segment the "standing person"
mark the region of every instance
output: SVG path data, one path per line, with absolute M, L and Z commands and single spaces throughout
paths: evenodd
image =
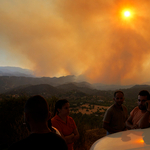
M 117 91 L 114 93 L 114 97 L 113 99 L 115 103 L 108 108 L 105 113 L 103 120 L 103 128 L 107 130 L 107 135 L 113 133 L 114 133 L 125 130 L 126 128 L 125 123 L 128 117 L 127 108 L 123 105 L 122 105 L 124 101 L 124 93 L 121 91 Z
M 70 106 L 68 100 L 64 99 L 60 100 L 58 100 L 55 105 L 55 108 L 54 117 L 51 119 L 52 125 L 53 126 L 58 129 L 61 135 L 65 140 L 67 144 L 68 148 L 68 150 L 73 150 L 73 145 L 75 141 L 79 138 L 79 134 L 75 123 L 72 117 L 69 116 L 69 108 Z
M 10 150 L 39 150 L 37 149 L 44 150 L 50 149 L 53 150 L 61 150 L 59 149 L 68 150 L 67 145 L 64 139 L 55 133 L 52 132 L 48 127 L 49 112 L 49 108 L 47 103 L 45 99 L 41 96 L 40 95 L 36 95 L 34 96 L 29 98 L 26 102 L 24 112 L 25 110 L 25 121 L 28 128 L 30 132 L 30 135 L 26 138 L 12 145 L 9 149 Z
M 139 92 L 138 97 L 138 106 L 134 108 L 131 112 L 129 117 L 126 122 L 126 125 L 128 129 L 135 129 L 142 128 L 146 128 L 150 126 L 150 108 L 149 93 L 147 90 L 143 90 Z M 146 107 L 146 102 L 148 105 L 148 107 Z

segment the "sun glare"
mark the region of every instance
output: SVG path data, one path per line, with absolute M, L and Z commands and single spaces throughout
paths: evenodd
M 131 15 L 130 12 L 131 11 L 125 11 L 124 14 L 125 17 L 129 17 Z
M 133 14 L 130 9 L 125 9 L 123 10 L 122 11 L 122 16 L 123 18 L 128 20 L 128 19 L 133 17 Z
M 144 142 L 144 140 L 142 139 L 138 139 L 136 142 L 140 144 L 143 144 Z

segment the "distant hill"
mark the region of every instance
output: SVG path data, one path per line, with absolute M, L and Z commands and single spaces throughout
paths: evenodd
M 125 89 L 130 88 L 135 85 L 108 85 L 99 83 L 95 83 L 91 85 L 93 86 L 92 87 L 99 90 L 112 90 Z
M 32 71 L 28 69 L 23 69 L 19 67 L 11 67 L 7 66 L 9 67 L 0 67 L 0 76 L 18 76 L 31 77 L 35 77 L 33 71 Z
M 19 86 L 28 85 L 33 85 L 44 84 L 48 84 L 53 86 L 57 86 L 63 84 L 73 81 L 74 81 L 74 76 L 69 76 L 57 78 L 56 77 L 52 78 L 48 77 L 37 78 L 29 77 L 24 77 L 8 76 L 0 76 L 0 93 L 6 92 L 8 90 L 15 88 Z
M 70 91 L 74 91 L 72 90 L 77 91 L 78 91 L 88 94 L 95 94 L 98 90 L 91 88 L 91 86 L 89 84 L 84 82 L 83 84 L 83 82 L 79 83 L 74 82 L 72 83 L 63 84 L 58 86 L 57 87 L 57 88 L 65 91 L 65 92 Z
M 135 99 L 136 98 L 137 100 L 138 93 L 142 90 L 146 90 L 150 92 L 150 85 L 136 85 L 128 89 L 122 89 L 122 90 L 124 93 L 126 97 L 126 98 Z
M 63 82 L 67 81 L 67 76 L 60 79 L 60 78 L 37 78 L 17 77 L 0 77 L 0 88 L 1 94 L 14 95 L 16 94 L 21 95 L 32 95 L 39 94 L 45 97 L 53 96 L 53 95 L 57 96 L 61 94 L 61 95 L 66 96 L 70 95 L 79 96 L 94 95 L 101 96 L 104 100 L 106 97 L 106 99 L 110 98 L 111 99 L 113 98 L 113 94 L 115 90 L 99 90 L 91 88 L 90 84 L 89 84 L 85 82 L 77 83 L 75 82 L 65 83 Z M 148 90 L 150 93 L 150 85 L 136 85 L 132 87 L 127 89 L 119 89 L 123 91 L 125 95 L 125 99 L 130 99 L 128 100 L 136 99 L 140 90 Z M 53 84 L 55 85 L 50 85 Z
M 147 88 L 145 89 L 150 89 L 150 85 L 135 85 L 129 89 L 136 89 L 141 90 Z
M 46 97 L 54 96 L 57 95 L 62 94 L 61 90 L 59 90 L 56 88 L 50 85 L 46 84 L 41 84 L 37 85 L 31 85 L 21 86 L 13 89 L 6 92 L 5 93 L 5 94 L 10 95 L 29 95 L 27 96 L 36 95 L 38 94 Z
M 26 91 L 28 92 L 26 93 L 32 93 L 31 90 L 32 88 L 33 92 L 34 93 L 38 93 L 33 91 L 38 91 L 37 88 L 41 86 L 41 87 L 43 91 L 41 92 L 48 93 L 49 96 L 49 93 L 47 89 L 46 91 L 46 86 L 49 90 L 51 85 L 51 87 L 52 92 L 55 93 L 59 93 L 58 90 L 64 93 L 67 92 L 71 91 L 75 91 L 80 93 L 84 94 L 103 95 L 103 97 L 108 97 L 113 95 L 114 90 L 117 90 L 122 89 L 124 92 L 126 96 L 131 98 L 131 95 L 137 95 L 140 90 L 145 89 L 149 91 L 150 91 L 150 86 L 148 85 L 129 85 L 125 86 L 117 85 L 107 85 L 99 83 L 90 84 L 90 83 L 84 81 L 80 82 L 77 81 L 77 77 L 73 75 L 58 77 L 36 77 L 34 76 L 32 71 L 27 69 L 23 69 L 18 67 L 0 67 L 0 94 L 4 93 L 8 93 L 8 91 L 11 93 L 15 93 L 15 91 L 19 93 Z M 52 91 L 52 86 L 54 89 Z
M 63 85 L 61 88 L 50 86 L 52 85 L 44 84 L 39 84 L 37 85 L 25 85 L 21 86 L 8 90 L 2 94 L 11 95 L 25 95 L 30 96 L 38 94 L 43 96 L 45 97 L 49 97 L 54 96 L 59 97 L 59 95 L 67 97 L 69 95 L 76 96 L 74 97 L 79 96 L 77 97 L 83 96 L 87 96 L 85 95 L 89 94 L 90 88 L 89 91 L 86 91 L 85 88 L 81 89 L 77 87 L 75 88 L 74 89 L 70 83 L 70 89 L 66 90 L 68 89 L 63 88 Z

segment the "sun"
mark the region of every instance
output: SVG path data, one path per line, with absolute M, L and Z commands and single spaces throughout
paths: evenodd
M 130 11 L 125 11 L 124 14 L 125 17 L 130 17 L 131 15 Z
M 126 18 L 131 18 L 132 17 L 132 13 L 130 9 L 125 9 L 123 10 L 122 11 L 122 17 L 128 19 Z

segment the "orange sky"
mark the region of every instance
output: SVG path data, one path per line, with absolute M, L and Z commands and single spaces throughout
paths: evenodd
M 7 0 L 0 0 L 0 51 L 1 55 L 0 60 L 0 65 L 6 65 L 10 64 L 31 69 L 35 71 L 37 76 L 51 76 L 49 77 L 67 75 L 81 75 L 90 82 L 96 82 L 110 84 L 125 84 L 142 83 L 150 80 L 150 73 L 149 69 L 150 61 L 150 46 L 149 42 L 150 36 L 150 8 L 149 10 L 150 3 L 146 0 L 141 1 L 139 0 L 132 0 L 132 2 L 125 0 L 54 0 Z M 122 10 L 127 9 L 131 10 L 131 17 L 127 19 L 122 16 Z

